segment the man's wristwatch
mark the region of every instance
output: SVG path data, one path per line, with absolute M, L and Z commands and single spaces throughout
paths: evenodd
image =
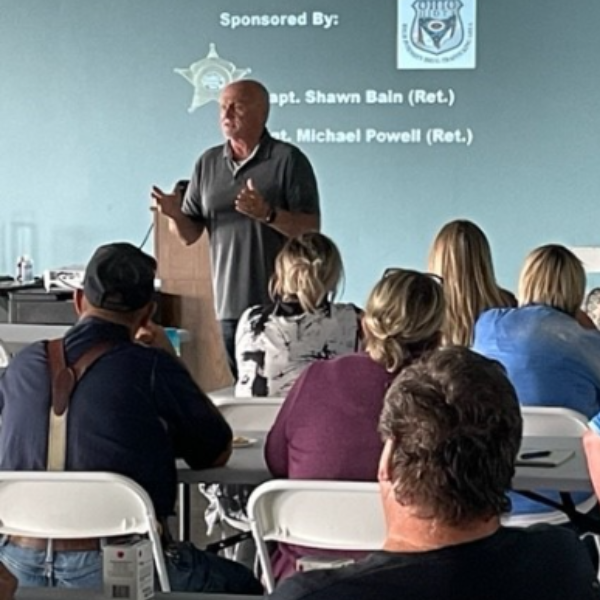
M 270 224 L 274 222 L 277 216 L 277 211 L 275 207 L 271 207 L 264 220 L 266 224 Z

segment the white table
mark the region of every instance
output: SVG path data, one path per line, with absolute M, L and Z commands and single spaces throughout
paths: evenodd
M 558 449 L 573 450 L 574 456 L 558 467 L 544 467 L 518 466 L 513 481 L 513 489 L 529 490 L 539 488 L 547 488 L 565 492 L 584 491 L 593 491 L 582 447 L 581 440 L 574 438 L 557 438 L 537 437 L 523 439 L 523 448 Z M 235 449 L 229 461 L 225 466 L 200 470 L 191 470 L 182 462 L 178 463 L 178 477 L 180 482 L 185 484 L 206 483 L 232 483 L 257 485 L 272 478 L 267 467 L 264 456 L 264 448 L 265 432 L 238 432 L 249 438 L 257 438 L 257 443 L 250 447 Z
M 191 470 L 182 459 L 177 461 L 178 475 L 178 535 L 180 540 L 189 540 L 191 529 L 191 499 L 190 486 L 202 483 L 240 483 L 254 485 L 258 485 L 273 478 L 265 463 L 264 452 L 265 432 L 244 431 L 235 433 L 249 438 L 258 440 L 255 445 L 234 449 L 226 466 L 197 470 Z
M 207 483 L 231 483 L 256 485 L 272 479 L 264 458 L 264 446 L 266 433 L 262 432 L 245 431 L 235 433 L 258 441 L 250 447 L 235 448 L 226 466 L 195 470 L 191 470 L 182 461 L 178 461 L 178 479 L 180 483 L 188 484 Z
M 563 464 L 556 467 L 548 467 L 518 466 L 513 482 L 513 489 L 518 490 L 551 489 L 566 492 L 593 492 L 581 439 L 575 438 L 528 437 L 523 439 L 522 448 L 535 448 L 551 450 L 572 450 L 575 455 Z
M 64 588 L 42 588 L 20 587 L 17 591 L 16 600 L 105 600 L 106 598 L 101 591 Z M 217 594 L 189 593 L 180 593 L 176 592 L 168 593 L 156 592 L 154 597 L 158 600 L 257 600 L 263 596 Z
M 258 485 L 272 478 L 265 461 L 264 452 L 265 432 L 250 432 L 237 432 L 235 433 L 259 440 L 251 447 L 234 449 L 231 457 L 226 466 L 199 470 L 190 470 L 182 461 L 178 461 L 179 499 L 179 535 L 181 539 L 189 539 L 190 525 L 190 491 L 189 486 L 200 483 L 229 483 Z M 518 466 L 513 482 L 513 490 L 532 491 L 538 489 L 552 489 L 562 492 L 574 492 L 578 491 L 593 492 L 581 441 L 577 438 L 557 438 L 537 437 L 523 439 L 522 448 L 573 450 L 574 456 L 558 467 L 544 467 Z

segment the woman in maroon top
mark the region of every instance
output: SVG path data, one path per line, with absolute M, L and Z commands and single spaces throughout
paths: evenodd
M 370 294 L 362 322 L 365 341 L 365 352 L 344 355 L 329 361 L 318 361 L 308 366 L 291 389 L 267 438 L 265 454 L 268 466 L 274 477 L 302 479 L 355 480 L 376 481 L 378 463 L 382 448 L 377 426 L 387 389 L 400 370 L 440 344 L 444 314 L 444 295 L 440 280 L 433 275 L 399 269 L 388 269 Z M 280 545 L 273 562 L 275 578 L 289 576 L 295 571 L 296 561 L 300 556 L 332 554 L 321 550 Z

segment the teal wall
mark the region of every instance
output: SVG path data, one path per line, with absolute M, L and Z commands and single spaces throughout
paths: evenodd
M 195 88 L 173 69 L 185 68 L 206 56 L 212 42 L 222 58 L 246 69 L 278 95 L 293 92 L 300 103 L 271 109 L 270 129 L 287 131 L 294 142 L 298 128 L 362 131 L 362 143 L 299 143 L 314 165 L 321 189 L 325 231 L 339 243 L 346 263 L 345 297 L 361 304 L 380 271 L 391 265 L 425 268 L 429 243 L 443 223 L 458 216 L 473 219 L 483 227 L 491 239 L 499 279 L 506 287 L 514 287 L 523 257 L 534 246 L 552 241 L 573 245 L 595 245 L 600 172 L 597 151 L 600 128 L 600 87 L 595 63 L 600 5 L 596 0 L 478 0 L 475 33 L 476 69 L 407 70 L 396 68 L 399 5 L 410 4 L 400 0 L 15 0 L 0 1 L 0 273 L 12 273 L 19 253 L 32 253 L 38 273 L 48 267 L 84 263 L 98 243 L 124 239 L 140 244 L 150 224 L 149 189 L 154 182 L 169 189 L 176 179 L 188 177 L 199 153 L 220 141 L 215 101 L 188 112 Z M 367 128 L 390 131 L 441 129 L 473 133 L 472 144 L 365 143 Z M 306 26 L 227 27 L 222 13 L 253 15 L 307 14 Z M 453 91 L 455 103 L 409 106 L 408 92 L 418 89 Z M 307 104 L 306 90 L 358 93 L 360 104 Z M 368 104 L 363 100 L 368 89 L 389 90 L 405 95 L 404 104 Z M 311 23 L 315 11 L 337 16 L 329 30 Z

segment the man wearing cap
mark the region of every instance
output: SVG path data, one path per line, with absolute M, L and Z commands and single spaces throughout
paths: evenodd
M 220 124 L 226 143 L 207 150 L 198 160 L 188 188 L 183 198 L 180 189 L 168 194 L 155 186 L 151 194 L 157 209 L 170 219 L 171 228 L 186 245 L 196 242 L 206 229 L 209 235 L 216 314 L 220 324 L 230 366 L 235 377 L 235 331 L 240 316 L 249 306 L 269 304 L 268 283 L 273 272 L 275 258 L 287 238 L 320 228 L 319 196 L 314 171 L 306 156 L 295 146 L 271 137 L 266 127 L 269 110 L 269 93 L 261 83 L 251 80 L 240 80 L 226 86 L 220 96 Z
M 156 264 L 154 259 L 128 243 L 115 243 L 98 248 L 86 268 L 83 290 L 75 290 L 74 301 L 79 320 L 63 339 L 66 365 L 73 365 L 92 348 L 105 344 L 108 348 L 88 369 L 76 385 L 69 401 L 65 469 L 76 471 L 105 471 L 123 474 L 138 482 L 150 495 L 159 518 L 165 518 L 174 513 L 177 479 L 175 459 L 180 456 L 194 469 L 223 465 L 231 453 L 232 431 L 211 402 L 196 385 L 184 366 L 175 356 L 162 329 L 151 322 Z M 51 383 L 46 341 L 40 341 L 29 346 L 16 355 L 0 381 L 0 407 L 2 422 L 0 433 L 0 470 L 46 470 L 48 458 L 48 432 L 51 401 Z M 0 558 L 24 585 L 43 586 L 97 587 L 101 585 L 101 540 L 48 540 L 7 535 L 0 544 Z M 140 334 L 148 344 L 134 343 Z

